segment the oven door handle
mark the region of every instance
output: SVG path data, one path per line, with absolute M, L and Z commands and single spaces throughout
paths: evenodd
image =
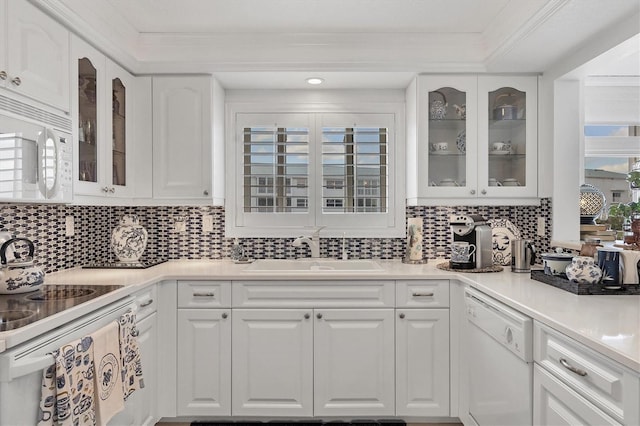
M 41 371 L 55 363 L 55 357 L 51 354 L 47 354 L 38 357 L 26 358 L 16 362 L 12 365 L 10 371 L 11 379 L 13 379 L 27 375 L 36 372 Z

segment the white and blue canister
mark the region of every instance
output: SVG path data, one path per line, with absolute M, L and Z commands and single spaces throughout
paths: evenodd
M 620 288 L 621 279 L 620 272 L 620 251 L 622 250 L 612 247 L 599 247 L 597 251 L 597 260 L 598 266 L 602 271 L 602 275 L 601 282 L 604 287 L 613 289 Z

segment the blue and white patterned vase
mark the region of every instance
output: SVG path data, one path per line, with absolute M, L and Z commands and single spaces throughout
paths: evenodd
M 113 230 L 111 238 L 111 246 L 113 251 L 120 262 L 129 263 L 138 262 L 146 247 L 148 234 L 145 228 L 139 224 L 137 215 L 123 215 L 117 227 Z
M 566 267 L 566 275 L 569 280 L 582 284 L 595 284 L 600 282 L 602 275 L 602 271 L 595 262 L 594 257 L 582 256 L 577 256 L 572 259 L 572 263 Z

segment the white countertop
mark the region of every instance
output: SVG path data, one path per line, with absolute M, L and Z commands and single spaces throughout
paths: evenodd
M 306 272 L 302 273 L 256 273 L 244 272 L 248 265 L 239 265 L 227 260 L 186 260 L 168 262 L 145 270 L 89 269 L 78 268 L 46 275 L 46 284 L 99 284 L 124 285 L 124 289 L 118 291 L 121 295 L 130 293 L 152 283 L 164 280 L 187 279 L 240 280 L 296 280 L 309 279 L 320 280 L 347 279 L 351 280 L 382 279 L 455 279 L 470 285 L 507 304 L 519 311 L 573 338 L 635 371 L 640 373 L 640 296 L 609 296 L 577 295 L 531 279 L 528 273 L 512 273 L 507 266 L 503 272 L 478 274 L 472 273 L 446 272 L 435 267 L 443 260 L 431 260 L 425 265 L 408 265 L 398 261 L 378 261 L 386 270 L 373 273 Z M 2 336 L 12 332 L 0 333 L 0 351 L 4 350 Z M 100 303 L 104 304 L 106 300 L 97 299 L 85 305 Z M 66 315 L 79 315 L 72 308 Z

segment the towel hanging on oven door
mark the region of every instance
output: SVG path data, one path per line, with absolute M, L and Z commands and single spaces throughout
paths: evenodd
M 138 330 L 136 327 L 136 317 L 135 312 L 127 312 L 120 317 L 120 352 L 122 363 L 122 379 L 124 398 L 125 400 L 136 390 L 144 388 L 144 382 L 142 374 L 142 368 L 139 347 L 137 338 L 138 336 Z
M 87 336 L 63 346 L 53 354 L 55 358 L 55 364 L 43 371 L 43 382 L 39 426 L 60 425 L 64 426 L 71 425 L 95 425 L 94 378 L 93 341 L 91 337 Z
M 124 409 L 124 401 L 121 370 L 121 361 L 119 345 L 119 324 L 116 320 L 95 332 L 91 335 L 94 343 L 95 383 L 95 402 L 96 420 L 98 425 L 106 425 L 113 416 Z

